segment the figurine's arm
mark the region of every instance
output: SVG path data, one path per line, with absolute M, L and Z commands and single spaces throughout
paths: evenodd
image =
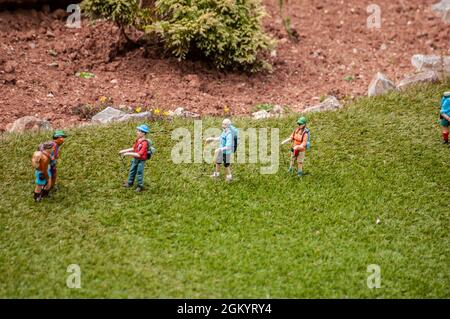
M 206 143 L 209 143 L 215 141 L 219 141 L 220 139 L 220 137 L 209 137 L 205 139 Z
M 126 153 L 134 151 L 133 150 L 133 148 L 128 148 L 130 149 L 126 149 L 119 151 L 120 156 L 121 155 L 124 155 Z
M 442 117 L 448 121 L 450 121 L 450 116 L 446 115 L 448 114 L 442 113 L 441 112 Z
M 136 158 L 140 158 L 142 156 L 138 153 L 134 152 L 128 152 L 121 154 L 124 156 L 131 156 Z
M 292 137 L 290 137 L 281 142 L 282 145 L 289 143 L 291 140 L 292 142 Z

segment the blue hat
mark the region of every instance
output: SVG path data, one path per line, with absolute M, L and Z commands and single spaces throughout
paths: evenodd
M 150 132 L 150 128 L 147 125 L 143 124 L 139 126 L 138 125 L 137 130 L 138 130 L 145 133 L 149 133 Z

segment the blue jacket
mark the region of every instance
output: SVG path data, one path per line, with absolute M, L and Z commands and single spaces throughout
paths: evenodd
M 441 108 L 440 113 L 443 114 L 447 114 L 445 115 L 450 116 L 450 97 L 442 97 L 441 102 Z
M 230 128 L 227 130 L 223 130 L 221 135 L 220 138 L 220 148 L 222 148 L 226 147 L 226 149 L 222 152 L 225 154 L 231 154 L 233 150 L 233 134 Z

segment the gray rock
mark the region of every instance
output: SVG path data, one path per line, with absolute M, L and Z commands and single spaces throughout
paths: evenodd
M 374 77 L 371 82 L 368 89 L 368 96 L 372 96 L 381 95 L 386 93 L 396 88 L 394 83 L 388 79 L 385 75 L 379 72 L 374 76 Z
M 412 57 L 411 62 L 414 67 L 420 72 L 427 71 L 435 71 L 440 78 L 450 75 L 450 56 L 427 55 L 423 55 L 417 54 Z
M 441 0 L 440 2 L 433 5 L 432 7 L 432 11 L 436 12 L 438 15 L 442 16 L 442 20 L 446 23 L 450 23 L 450 0 Z
M 257 120 L 270 118 L 274 115 L 265 110 L 261 110 L 253 113 L 252 114 L 253 119 Z
M 129 114 L 117 109 L 111 107 L 107 107 L 107 108 L 93 116 L 91 121 L 94 123 L 98 123 L 105 124 L 115 122 L 123 122 L 135 120 L 141 120 L 150 119 L 152 116 L 151 112 L 146 112 Z
M 402 89 L 406 88 L 419 83 L 432 83 L 437 82 L 439 78 L 438 77 L 435 71 L 427 71 L 426 72 L 422 72 L 414 75 L 408 76 L 401 81 L 397 84 L 397 89 L 401 90 Z
M 274 105 L 272 111 L 272 113 L 276 114 L 281 115 L 284 113 L 284 110 L 282 106 L 280 105 Z
M 52 128 L 50 123 L 46 120 L 40 119 L 34 116 L 26 116 L 16 120 L 16 121 L 11 124 L 8 130 L 9 132 L 20 133 L 26 132 L 28 131 L 37 132 L 51 130 Z
M 173 111 L 169 111 L 169 116 L 173 117 L 177 117 L 194 118 L 200 118 L 200 115 L 196 113 L 188 111 L 181 107 L 179 107 Z
M 450 10 L 450 0 L 441 0 L 440 2 L 433 5 L 432 6 L 432 11 L 439 13 L 444 13 Z
M 341 108 L 342 106 L 336 97 L 332 96 L 328 96 L 322 103 L 312 106 L 306 108 L 301 112 L 304 113 L 312 112 L 333 111 Z
M 118 119 L 116 119 L 112 121 L 123 122 L 128 121 L 141 119 L 143 120 L 150 119 L 152 116 L 151 112 L 141 112 L 143 113 L 130 114 L 126 114 L 117 118 Z
M 105 124 L 113 122 L 117 120 L 121 117 L 125 115 L 127 115 L 128 114 L 124 112 L 119 110 L 112 107 L 107 107 L 107 108 L 93 116 L 92 118 L 92 122 Z

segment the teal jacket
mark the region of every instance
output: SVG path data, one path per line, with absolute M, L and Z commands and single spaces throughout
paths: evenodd
M 441 102 L 441 108 L 440 113 L 443 114 L 447 114 L 445 115 L 450 116 L 450 97 L 442 97 Z

